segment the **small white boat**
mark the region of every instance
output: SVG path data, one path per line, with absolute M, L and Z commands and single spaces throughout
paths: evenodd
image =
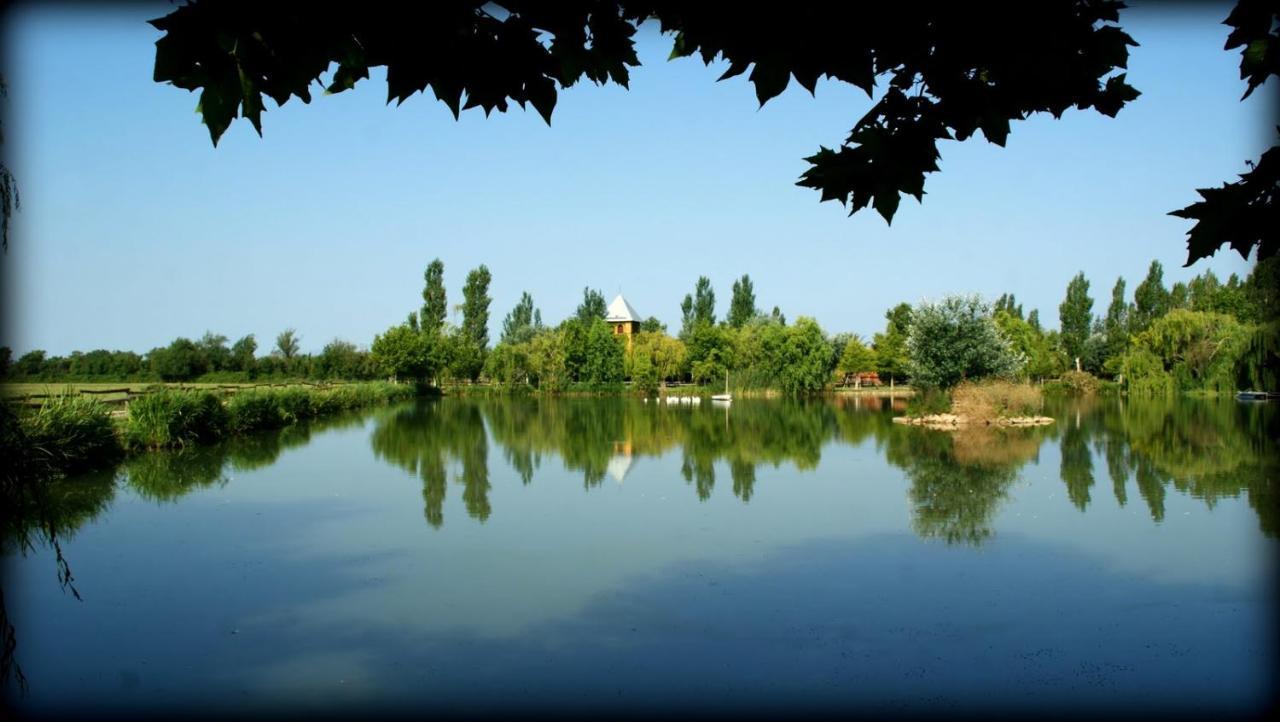
M 732 396 L 729 392 L 729 386 L 728 371 L 726 369 L 725 393 L 713 395 L 711 397 L 712 401 L 728 403 L 732 401 Z

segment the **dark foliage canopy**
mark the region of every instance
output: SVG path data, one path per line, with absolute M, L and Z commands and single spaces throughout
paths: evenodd
M 705 62 L 728 61 L 724 79 L 746 73 L 761 105 L 784 91 L 793 79 L 812 94 L 820 78 L 853 84 L 875 101 L 836 148 L 820 147 L 797 183 L 848 206 L 851 214 L 870 205 L 891 222 L 903 193 L 922 200 L 925 174 L 938 170 L 939 140 L 966 140 L 980 130 L 989 142 L 1004 145 L 1012 122 L 1043 111 L 1058 117 L 1068 109 L 1093 109 L 1111 117 L 1139 94 L 1124 78 L 1129 46 L 1137 45 L 1117 24 L 1122 3 L 1115 0 L 1059 0 L 1029 3 L 795 3 L 770 7 L 724 2 L 685 3 L 619 0 L 569 0 L 558 2 L 456 0 L 416 4 L 365 2 L 321 7 L 295 0 L 265 3 L 203 1 L 185 5 L 152 23 L 165 34 L 157 43 L 154 80 L 200 93 L 199 111 L 215 144 L 236 117 L 245 117 L 261 133 L 264 96 L 282 105 L 294 97 L 309 103 L 316 82 L 329 94 L 348 90 L 369 76 L 370 67 L 386 67 L 388 103 L 430 90 L 457 115 L 464 109 L 505 112 L 511 104 L 533 107 L 549 124 L 559 91 L 583 80 L 628 86 L 629 68 L 639 65 L 633 39 L 639 25 L 651 20 L 674 38 L 672 57 L 698 56 Z M 1231 190 L 1201 191 L 1206 200 L 1175 213 L 1199 221 L 1191 231 L 1190 260 L 1210 254 L 1224 242 L 1239 250 L 1259 242 L 1268 253 L 1273 247 L 1274 184 L 1279 157 L 1262 163 Z M 1227 49 L 1243 46 L 1242 74 L 1251 91 L 1276 69 L 1277 47 L 1271 25 L 1275 3 L 1242 0 L 1228 21 L 1236 28 Z M 1243 206 L 1252 211 L 1241 219 L 1230 212 Z

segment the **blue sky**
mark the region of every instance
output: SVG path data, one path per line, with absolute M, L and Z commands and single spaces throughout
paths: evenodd
M 1129 295 L 1153 258 L 1164 263 L 1167 284 L 1212 268 L 1222 277 L 1251 267 L 1231 250 L 1184 270 L 1186 221 L 1165 215 L 1199 198 L 1193 190 L 1232 179 L 1271 142 L 1268 109 L 1274 87 L 1242 103 L 1237 54 L 1224 52 L 1226 5 L 1124 10 L 1121 23 L 1142 46 L 1132 50 L 1128 79 L 1144 94 L 1112 120 L 1089 110 L 1016 123 L 1005 149 L 980 139 L 942 144 L 941 172 L 927 177 L 925 203 L 905 200 L 891 228 L 869 209 L 850 219 L 842 207 L 794 184 L 818 145 L 835 146 L 872 102 L 859 90 L 823 80 L 814 98 L 795 84 L 761 110 L 745 78 L 715 83 L 724 66 L 688 59 L 667 62 L 670 40 L 643 28 L 631 90 L 583 84 L 562 93 L 550 128 L 531 109 L 486 118 L 476 109 L 456 120 L 434 97 L 415 96 L 399 108 L 385 105 L 385 85 L 378 74 L 349 93 L 268 109 L 262 139 L 238 120 L 215 149 L 194 112 L 196 95 L 151 81 L 156 32 L 144 20 L 166 14 L 169 3 L 111 8 L 25 6 L 9 11 L 3 43 L 9 92 L 5 153 L 23 194 L 4 264 L 5 343 L 16 351 L 115 348 L 142 351 L 211 329 L 232 338 L 254 332 L 264 352 L 281 329 L 295 327 L 312 352 L 336 336 L 362 344 L 421 304 L 422 270 L 433 257 L 444 260 L 450 304 L 460 303 L 465 273 L 483 262 L 493 274 L 490 334 L 496 341 L 502 319 L 526 289 L 551 323 L 573 313 L 585 285 L 602 290 L 608 300 L 621 290 L 639 311 L 679 328 L 679 303 L 701 274 L 711 277 L 723 317 L 734 278 L 750 273 L 761 308 L 814 317 L 828 330 L 871 334 L 882 328 L 887 307 L 956 292 L 995 296 L 1009 291 L 1053 328 L 1068 279 L 1084 270 L 1101 315 L 1118 274 L 1129 280 Z

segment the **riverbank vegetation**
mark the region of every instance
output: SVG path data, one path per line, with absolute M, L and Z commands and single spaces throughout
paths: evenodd
M 34 409 L 20 409 L 4 404 L 3 456 L 24 477 L 47 478 L 106 465 L 131 452 L 150 449 L 181 448 L 193 444 L 269 429 L 275 429 L 348 410 L 408 399 L 416 392 L 413 386 L 374 382 L 326 388 L 299 387 L 244 391 L 229 397 L 210 391 L 159 390 L 131 401 L 124 415 L 113 415 L 110 407 L 96 399 L 73 395 L 52 396 Z

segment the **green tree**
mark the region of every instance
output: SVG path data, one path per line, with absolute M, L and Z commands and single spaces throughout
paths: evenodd
M 254 334 L 248 334 L 235 342 L 231 348 L 231 357 L 233 370 L 239 371 L 251 374 L 255 371 L 257 344 Z
M 1166 314 L 1170 309 L 1170 296 L 1163 284 L 1162 266 L 1158 260 L 1153 260 L 1146 277 L 1135 289 L 1134 300 L 1134 308 L 1130 315 L 1130 327 L 1132 333 L 1140 333 L 1148 328 L 1152 322 Z
M 977 296 L 948 296 L 938 303 L 922 302 L 913 309 L 908 340 L 909 371 L 914 385 L 947 389 L 964 380 L 976 380 L 993 376 L 1010 376 L 1017 373 L 1024 361 L 1012 348 L 1009 342 L 1000 332 L 991 316 L 989 307 Z
M 1023 309 L 1021 305 L 1016 302 L 1016 298 L 1014 294 L 1002 294 L 993 305 L 993 315 L 999 314 L 1003 312 L 1020 319 L 1023 319 Z
M 443 279 L 444 267 L 442 261 L 437 258 L 430 263 L 424 272 L 423 305 L 416 325 L 423 330 L 439 332 L 443 329 L 447 316 L 447 297 Z
M 1006 311 L 1000 311 L 993 314 L 993 319 L 1004 337 L 1008 339 L 1013 350 L 1027 361 L 1022 369 L 1022 375 L 1028 378 L 1040 379 L 1059 376 L 1067 367 L 1066 356 L 1054 350 L 1054 343 L 1038 328 L 1034 326 L 1027 320 L 1022 319 Z
M 716 324 L 715 305 L 715 295 L 708 277 L 700 276 L 695 286 L 693 301 L 693 321 L 695 325 L 712 325 Z
M 1265 323 L 1280 320 L 1280 257 L 1274 255 L 1258 261 L 1254 268 L 1240 288 L 1240 294 L 1244 297 L 1230 304 L 1231 312 L 1243 320 L 1258 323 Z M 1228 286 L 1233 296 L 1235 292 L 1229 282 Z
M 363 377 L 363 358 L 361 353 L 353 343 L 335 338 L 324 346 L 320 355 L 316 360 L 315 372 L 320 378 L 343 379 L 358 379 Z
M 504 320 L 500 343 L 506 344 L 526 342 L 542 329 L 542 324 L 540 311 L 534 308 L 534 303 L 531 295 L 526 291 L 522 295 L 521 299 Z
M 570 377 L 567 361 L 567 354 L 565 346 L 565 335 L 563 330 L 558 329 L 537 335 L 529 344 L 529 363 L 531 372 L 538 388 L 552 391 L 564 388 Z
M 492 275 L 484 264 L 467 274 L 463 292 L 463 317 L 461 329 L 462 335 L 468 343 L 483 352 L 488 348 L 488 330 L 489 307 L 491 300 L 488 291 Z
M 1229 394 L 1237 390 L 1237 380 L 1258 374 L 1259 366 L 1268 362 L 1265 353 L 1259 354 L 1253 344 L 1255 329 L 1225 314 L 1175 309 L 1154 321 L 1147 330 L 1135 337 L 1131 348 L 1121 364 L 1130 392 L 1152 395 L 1166 395 L 1179 390 L 1196 390 Z M 1280 344 L 1273 338 L 1271 342 L 1272 358 Z
M 1038 309 L 1034 309 L 1029 312 L 1026 319 L 1031 326 L 1038 331 L 1042 330 L 1040 322 Z
M 912 307 L 906 303 L 901 303 L 886 312 L 886 331 L 873 336 L 872 348 L 875 352 L 877 361 L 876 371 L 880 376 L 888 378 L 892 381 L 905 378 L 909 372 L 909 361 L 907 349 L 907 341 L 912 318 Z
M 817 392 L 823 389 L 828 379 L 832 352 L 823 331 L 814 319 L 801 316 L 787 330 L 779 361 L 781 371 L 779 385 L 784 393 L 794 395 Z
M 1064 348 L 1070 357 L 1078 359 L 1083 355 L 1086 341 L 1089 337 L 1093 320 L 1092 309 L 1094 301 L 1088 294 L 1089 284 L 1082 271 L 1069 282 L 1063 303 L 1059 305 L 1061 337 Z
M 382 373 L 404 380 L 425 381 L 436 373 L 427 334 L 411 329 L 406 323 L 393 327 L 375 337 L 371 349 L 371 356 L 374 363 Z
M 491 379 L 503 384 L 524 383 L 528 381 L 531 371 L 529 354 L 530 344 L 526 343 L 501 343 L 492 350 L 486 358 L 484 370 L 486 376 Z
M 292 361 L 298 354 L 300 345 L 300 338 L 293 328 L 289 328 L 279 333 L 276 339 L 276 350 L 286 362 Z
M 583 293 L 583 300 L 576 309 L 575 314 L 576 319 L 583 324 L 583 328 L 589 328 L 594 320 L 606 318 L 607 312 L 607 305 L 601 292 L 584 286 Z
M 744 274 L 740 280 L 735 280 L 732 286 L 732 295 L 727 320 L 729 325 L 736 328 L 740 328 L 757 315 L 753 285 L 748 275 Z
M 871 371 L 876 368 L 877 360 L 875 352 L 866 346 L 860 338 L 855 335 L 846 344 L 840 357 L 837 368 L 841 375 Z
M 24 378 L 36 378 L 41 374 L 46 360 L 46 350 L 35 349 L 26 353 L 19 357 L 15 363 L 14 370 L 15 374 Z
M 631 354 L 633 366 L 647 365 L 653 372 L 655 382 L 664 384 L 667 380 L 677 376 L 684 364 L 686 351 L 684 344 L 660 331 L 642 331 L 633 338 L 633 345 Z M 633 369 L 631 376 L 635 377 L 640 373 Z
M 909 333 L 913 315 L 913 309 L 911 305 L 904 302 L 895 306 L 886 313 L 886 319 L 888 323 L 888 327 L 893 329 L 904 335 Z
M 1126 284 L 1123 277 L 1119 277 L 1113 287 L 1111 301 L 1109 305 L 1104 323 L 1105 349 L 1105 355 L 1104 368 L 1109 361 L 1113 364 L 1121 357 L 1127 348 L 1129 340 L 1129 306 L 1126 300 Z M 1115 374 L 1114 368 L 1110 371 Z
M 733 349 L 730 335 L 725 328 L 711 324 L 695 322 L 693 328 L 684 342 L 686 349 L 686 359 L 692 379 L 699 383 L 708 383 L 723 382 L 726 371 L 734 366 Z
M 666 330 L 666 325 L 662 323 L 654 316 L 650 316 L 642 321 L 640 325 L 641 332 L 661 333 L 665 334 Z
M 148 355 L 152 371 L 165 381 L 185 381 L 193 379 L 209 370 L 206 359 L 199 346 L 189 339 L 180 337 L 172 342 L 168 347 L 153 349 Z
M 228 340 L 226 336 L 207 331 L 197 344 L 205 360 L 205 364 L 209 371 L 218 371 L 229 370 L 231 363 L 231 353 L 226 344 Z
M 608 384 L 621 382 L 624 374 L 624 352 L 621 339 L 614 334 L 611 326 L 602 319 L 595 319 L 588 330 L 585 362 L 583 372 L 584 380 L 593 384 Z

